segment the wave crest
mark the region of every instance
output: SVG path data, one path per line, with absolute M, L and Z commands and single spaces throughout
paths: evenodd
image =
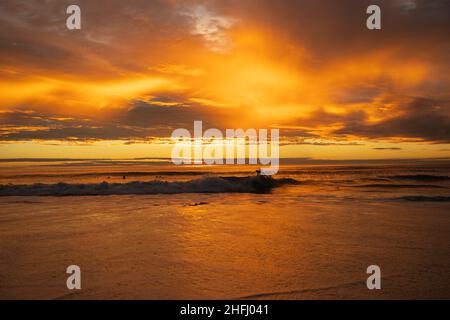
M 100 195 L 150 194 L 165 194 L 188 193 L 269 193 L 273 188 L 288 184 L 294 184 L 299 182 L 293 179 L 276 179 L 266 176 L 253 176 L 249 177 L 206 177 L 187 181 L 177 182 L 158 181 L 144 182 L 137 181 L 126 183 L 111 183 L 105 182 L 94 184 L 70 184 L 61 182 L 56 184 L 41 184 L 41 183 L 26 185 L 0 185 L 0 196 L 69 196 Z

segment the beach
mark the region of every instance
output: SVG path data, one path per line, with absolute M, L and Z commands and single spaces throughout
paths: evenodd
M 267 193 L 230 192 L 83 196 L 0 196 L 0 297 L 4 299 L 355 299 L 441 299 L 450 297 L 450 283 L 448 275 L 450 268 L 450 207 L 446 167 L 351 167 L 316 166 L 306 167 L 291 166 L 282 168 L 281 177 L 290 177 L 300 183 L 282 185 Z M 207 173 L 197 169 L 191 175 L 170 173 L 164 176 L 162 168 L 156 167 L 153 174 L 135 173 L 134 179 L 153 181 L 158 171 L 158 179 L 172 181 L 209 178 L 224 176 L 223 172 L 207 168 Z M 79 173 L 58 177 L 68 183 L 81 180 L 91 184 L 108 176 L 118 181 L 123 178 L 120 165 L 115 179 L 112 172 L 79 177 Z M 70 265 L 80 265 L 82 289 L 70 291 L 66 286 L 66 268 Z M 368 290 L 366 285 L 368 265 L 379 265 L 382 273 L 382 290 Z M 53 176 L 47 173 L 14 179 L 53 180 Z M 242 167 L 234 175 L 247 176 L 249 168 Z M 391 179 L 382 184 L 369 179 Z M 47 169 L 56 170 L 51 164 Z M 9 177 L 4 174 L 2 182 Z

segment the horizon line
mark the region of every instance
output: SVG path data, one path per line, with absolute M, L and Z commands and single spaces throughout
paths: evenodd
M 371 163 L 390 162 L 401 162 L 412 161 L 417 162 L 440 161 L 450 161 L 450 157 L 437 157 L 415 158 L 391 158 L 369 159 L 318 159 L 306 157 L 279 157 L 280 164 L 284 164 L 307 163 L 344 163 L 348 162 L 352 163 L 365 162 Z M 164 161 L 171 162 L 171 158 L 165 157 L 147 157 L 125 158 L 62 158 L 54 157 L 50 158 L 40 157 L 34 157 L 30 158 L 26 157 L 8 158 L 0 158 L 0 162 L 52 162 L 65 161 L 69 162 L 74 161 L 138 161 L 142 160 L 155 161 Z M 248 160 L 250 158 L 245 158 L 244 160 Z M 223 165 L 227 165 L 225 162 Z

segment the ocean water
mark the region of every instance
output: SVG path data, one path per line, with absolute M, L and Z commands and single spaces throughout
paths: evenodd
M 450 166 L 446 164 L 284 165 L 267 188 L 259 188 L 260 183 L 252 166 L 182 167 L 144 161 L 50 161 L 46 162 L 5 162 L 1 164 L 0 181 L 0 298 L 81 299 L 357 299 L 450 298 Z M 70 291 L 66 288 L 66 267 L 73 264 L 79 265 L 82 273 L 82 290 Z M 371 265 L 379 265 L 382 275 L 382 290 L 368 290 L 366 286 L 366 268 Z

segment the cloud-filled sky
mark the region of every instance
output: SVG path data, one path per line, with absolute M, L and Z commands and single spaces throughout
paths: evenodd
M 281 156 L 347 159 L 450 156 L 450 0 L 393 0 L 387 1 L 335 0 L 210 0 L 206 1 L 156 0 L 69 0 L 2 0 L 0 7 L 0 157 L 75 157 L 100 156 L 115 157 L 170 156 L 169 136 L 175 128 L 192 129 L 194 120 L 203 120 L 205 128 L 280 128 L 282 139 Z M 382 8 L 382 30 L 366 29 L 366 7 L 376 3 Z M 81 7 L 82 30 L 66 29 L 66 7 L 76 3 Z

